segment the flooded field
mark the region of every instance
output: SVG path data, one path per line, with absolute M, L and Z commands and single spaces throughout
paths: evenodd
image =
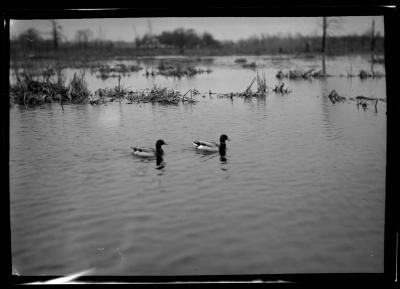
M 181 78 L 153 74 L 162 62 L 172 61 L 162 57 L 105 62 L 110 66 L 121 64 L 142 66 L 140 70 L 119 77 L 101 78 L 87 68 L 64 68 L 62 72 L 68 81 L 77 72 L 84 72 L 90 91 L 119 85 L 133 90 L 151 88 L 155 85 L 185 92 L 194 88 L 201 93 L 193 97 L 199 102 L 173 105 L 115 102 L 104 105 L 72 104 L 61 106 L 55 103 L 34 107 L 14 106 L 10 108 L 10 190 L 12 253 L 13 268 L 21 275 L 59 275 L 94 268 L 94 275 L 172 275 L 310 273 L 383 273 L 386 143 L 386 77 L 362 79 L 346 75 L 370 69 L 369 57 L 359 56 L 334 57 L 327 60 L 327 72 L 333 76 L 322 79 L 302 80 L 276 79 L 277 71 L 320 69 L 321 61 L 318 57 L 306 58 L 267 56 L 245 57 L 248 63 L 255 63 L 256 67 L 245 67 L 233 57 L 212 57 L 196 59 L 175 58 L 172 62 L 211 71 Z M 264 75 L 270 88 L 283 82 L 292 91 L 284 95 L 270 91 L 265 98 L 219 98 L 218 93 L 243 92 L 258 72 Z M 163 168 L 157 166 L 156 161 L 139 159 L 131 154 L 131 145 L 153 146 L 158 138 L 166 141 Z M 228 135 L 226 160 L 216 154 L 202 154 L 195 151 L 191 142 L 196 139 L 217 141 L 222 133 Z M 348 98 L 361 96 L 384 99 L 363 110 Z M 346 97 L 346 102 L 332 103 L 327 96 L 333 90 Z M 381 64 L 374 67 L 375 71 L 385 72 Z

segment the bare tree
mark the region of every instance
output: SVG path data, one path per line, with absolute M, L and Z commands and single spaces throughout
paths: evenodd
M 58 24 L 56 20 L 52 19 L 54 20 L 51 20 L 52 28 L 52 32 L 53 46 L 55 50 L 57 50 L 62 37 L 62 29 L 61 25 Z
M 322 60 L 322 72 L 325 76 L 326 74 L 326 65 L 325 61 L 327 49 L 327 39 L 329 34 L 328 30 L 331 26 L 340 24 L 339 23 L 339 19 L 335 17 L 327 17 L 323 17 L 322 22 L 322 42 L 321 46 Z
M 371 72 L 374 73 L 374 54 L 376 38 L 375 33 L 375 21 L 373 18 L 372 22 L 371 33 L 371 44 L 370 48 L 371 56 Z
M 326 33 L 328 25 L 327 18 L 328 17 L 323 17 L 323 22 L 322 27 L 323 31 L 322 38 L 322 44 L 321 48 L 322 56 L 322 72 L 325 76 L 326 72 L 326 65 L 325 61 L 326 47 Z

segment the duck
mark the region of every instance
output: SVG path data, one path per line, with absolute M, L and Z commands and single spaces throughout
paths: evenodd
M 194 147 L 198 150 L 209 152 L 220 152 L 221 155 L 225 155 L 226 145 L 225 141 L 230 141 L 230 140 L 227 135 L 223 134 L 220 137 L 220 144 L 219 144 L 215 142 L 202 141 L 198 140 L 193 141 L 193 143 Z
M 137 156 L 142 157 L 154 157 L 161 158 L 164 154 L 164 152 L 162 148 L 162 145 L 168 145 L 162 139 L 158 139 L 160 140 L 157 140 L 155 145 L 155 149 L 150 147 L 131 147 L 133 151 L 132 153 Z

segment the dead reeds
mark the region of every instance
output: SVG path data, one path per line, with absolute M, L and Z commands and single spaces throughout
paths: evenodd
M 265 73 L 261 76 L 257 73 L 256 77 L 253 78 L 251 82 L 246 88 L 243 92 L 235 93 L 234 92 L 228 93 L 218 94 L 219 99 L 220 98 L 225 98 L 229 97 L 229 98 L 233 99 L 233 97 L 249 98 L 253 98 L 253 97 L 257 98 L 264 97 L 268 94 L 269 91 L 273 91 L 277 93 L 281 93 L 283 94 L 290 93 L 290 91 L 287 87 L 283 88 L 284 84 L 282 84 L 278 87 L 279 86 L 275 86 L 275 88 L 271 88 L 267 85 L 266 80 Z M 254 84 L 255 82 L 257 85 L 257 89 L 255 92 L 252 88 Z
M 95 91 L 94 96 L 90 100 L 90 104 L 106 104 L 106 103 L 124 100 L 128 103 L 151 103 L 170 104 L 189 103 L 196 103 L 197 100 L 187 97 L 184 94 L 182 97 L 181 92 L 169 88 L 153 86 L 153 88 L 134 91 L 116 87 L 112 89 L 99 89 Z

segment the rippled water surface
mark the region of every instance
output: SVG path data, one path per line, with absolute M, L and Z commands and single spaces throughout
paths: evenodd
M 124 87 L 141 88 L 151 87 L 155 84 L 181 90 L 196 88 L 201 92 L 198 104 L 173 105 L 112 103 L 100 106 L 82 105 L 64 105 L 64 112 L 58 104 L 34 108 L 10 108 L 10 188 L 13 267 L 22 275 L 39 275 L 66 274 L 95 267 L 95 275 L 168 275 L 356 272 L 383 272 L 383 244 L 386 150 L 386 102 L 379 101 L 376 109 L 359 110 L 354 102 L 332 104 L 326 96 L 333 89 L 347 97 L 363 96 L 386 98 L 385 78 L 364 80 L 342 77 L 337 74 L 369 68 L 368 60 L 360 57 L 335 58 L 328 61 L 328 69 L 337 75 L 323 80 L 284 81 L 293 92 L 284 96 L 272 92 L 263 100 L 224 99 L 208 94 L 209 90 L 217 92 L 243 91 L 255 75 L 255 71 L 241 68 L 230 58 L 222 57 L 201 65 L 213 69 L 212 73 L 181 80 L 161 77 L 145 78 L 143 70 L 121 79 Z M 319 66 L 319 59 L 278 59 L 257 57 L 259 72 L 264 73 L 270 86 L 279 82 L 274 76 L 278 69 L 310 68 Z M 155 160 L 141 160 L 131 154 L 131 145 L 153 146 L 159 137 L 167 142 L 164 168 L 157 167 Z M 197 153 L 190 144 L 195 138 L 217 141 L 222 132 L 229 136 L 226 160 L 221 160 L 218 154 L 206 155 Z M 86 77 L 92 90 L 117 84 L 116 78 L 103 81 L 88 73 Z M 151 69 L 156 63 L 141 63 Z M 76 70 L 66 69 L 66 75 L 72 74 Z

